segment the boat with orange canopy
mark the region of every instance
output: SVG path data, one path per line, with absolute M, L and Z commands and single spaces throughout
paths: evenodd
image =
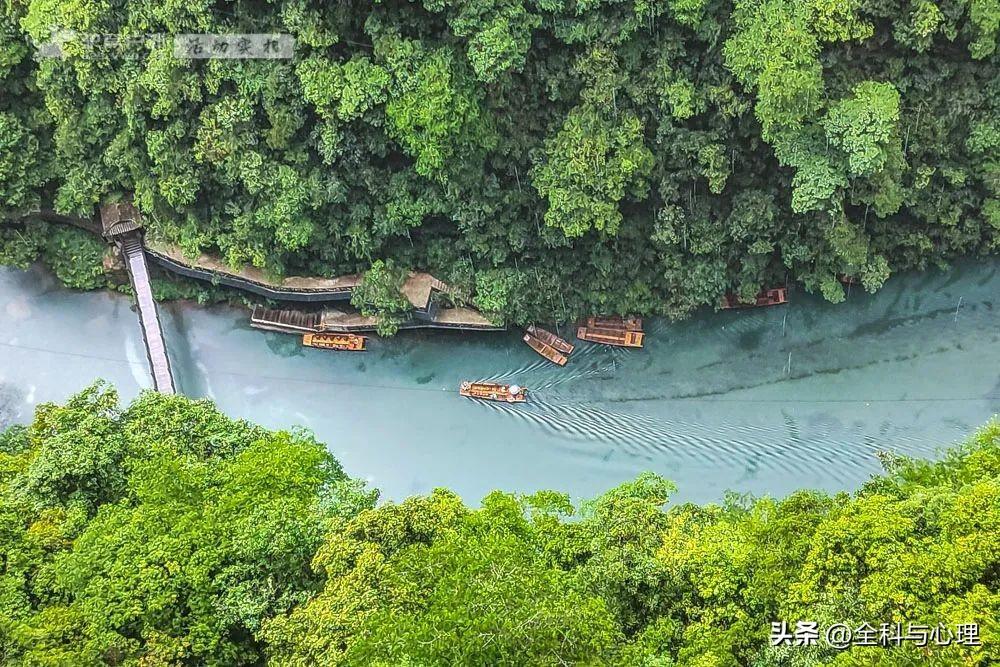
M 364 351 L 366 344 L 366 337 L 353 334 L 318 333 L 309 333 L 303 335 L 302 343 L 306 346 L 325 349 L 348 351 Z
M 507 385 L 494 383 L 465 381 L 461 383 L 459 391 L 460 395 L 471 398 L 503 402 L 525 402 L 528 390 L 517 385 Z

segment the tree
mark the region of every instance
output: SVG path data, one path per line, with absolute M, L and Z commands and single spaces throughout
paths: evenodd
M 626 115 L 617 123 L 607 119 L 596 109 L 588 106 L 575 108 L 569 115 L 556 137 L 546 142 L 546 161 L 533 169 L 533 183 L 541 196 L 548 198 L 548 209 L 545 214 L 546 223 L 562 230 L 567 237 L 580 237 L 593 228 L 612 236 L 616 233 L 623 219 L 618 207 L 620 201 L 628 194 L 640 199 L 648 188 L 645 179 L 652 167 L 653 157 L 642 141 L 642 123 L 636 116 Z
M 251 664 L 259 659 L 260 645 L 254 638 L 264 619 L 297 604 L 316 581 L 307 566 L 324 533 L 324 522 L 343 508 L 369 506 L 371 499 L 349 481 L 325 449 L 305 433 L 273 433 L 225 418 L 208 403 L 147 393 L 122 411 L 112 390 L 96 385 L 62 406 L 42 405 L 29 429 L 13 432 L 4 450 L 5 463 L 4 494 L 22 513 L 4 513 L 4 622 L 0 629 L 5 655 L 31 663 L 65 662 Z
M 377 260 L 364 275 L 361 282 L 352 293 L 351 302 L 367 317 L 376 317 L 378 321 L 378 331 L 380 335 L 392 335 L 397 331 L 399 326 L 407 320 L 413 306 L 401 291 L 408 273 L 390 261 Z
M 27 0 L 0 6 L 0 213 L 13 220 L 37 208 L 92 217 L 100 203 L 133 192 L 150 237 L 180 246 L 189 257 L 209 252 L 238 269 L 248 264 L 274 276 L 351 276 L 381 261 L 441 276 L 471 295 L 479 282 L 489 303 L 497 276 L 521 274 L 532 288 L 505 300 L 495 318 L 513 322 L 570 320 L 602 310 L 682 317 L 732 291 L 745 295 L 789 279 L 836 302 L 845 296 L 835 282 L 837 273 L 868 274 L 867 288 L 876 290 L 890 273 L 995 252 L 1000 245 L 997 145 L 997 1 L 739 0 L 735 2 L 622 0 L 446 0 L 342 6 L 311 0 L 179 6 L 140 0 L 104 5 Z M 292 59 L 179 58 L 170 42 L 136 41 L 136 35 L 286 33 L 297 39 Z M 69 284 L 87 288 L 103 285 L 91 242 L 35 244 L 46 232 L 0 233 L 0 259 L 21 265 L 34 253 Z M 747 233 L 747 198 L 768 202 L 765 216 Z M 46 42 L 61 47 L 63 58 L 33 57 Z M 186 285 L 160 294 L 191 294 Z
M 0 654 L 14 664 L 268 664 L 272 665 L 585 664 L 694 665 L 878 664 L 991 664 L 999 660 L 996 619 L 1000 605 L 1000 422 L 993 422 L 934 462 L 883 454 L 884 471 L 854 491 L 832 495 L 806 488 L 781 499 L 727 494 L 720 503 L 667 505 L 675 485 L 648 472 L 574 508 L 567 495 L 548 490 L 525 496 L 494 491 L 473 508 L 448 489 L 376 506 L 376 494 L 346 475 L 324 447 L 305 432 L 275 432 L 221 415 L 210 402 L 145 392 L 124 408 L 110 386 L 95 385 L 61 405 L 40 405 L 33 423 L 0 431 Z M 771 622 L 815 620 L 821 632 L 836 622 L 855 628 L 959 627 L 978 622 L 979 641 L 879 646 L 780 645 L 770 640 Z

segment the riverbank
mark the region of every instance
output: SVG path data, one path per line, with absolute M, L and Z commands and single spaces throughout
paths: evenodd
M 234 269 L 217 257 L 204 253 L 194 257 L 187 256 L 179 246 L 142 238 L 143 247 L 149 262 L 181 281 L 193 280 L 213 290 L 228 287 L 243 295 L 243 302 L 256 304 L 263 299 L 271 302 L 295 304 L 323 304 L 351 301 L 355 291 L 362 287 L 364 274 L 352 274 L 335 277 L 309 276 L 273 277 L 251 265 Z M 428 328 L 479 331 L 503 330 L 505 326 L 465 304 L 460 292 L 425 272 L 408 271 L 398 289 L 411 309 L 407 317 L 400 318 L 394 330 Z M 361 313 L 349 308 L 325 308 L 322 317 L 330 331 L 359 332 L 380 330 L 380 316 Z M 20 218 L 18 224 L 51 223 L 86 232 L 105 242 L 99 222 L 85 218 L 57 215 L 51 211 Z M 120 250 L 110 243 L 102 257 L 91 259 L 100 263 L 97 274 L 106 274 L 108 284 L 118 283 L 123 286 L 128 283 Z M 280 310 L 271 311 L 275 316 L 258 328 L 284 332 Z M 189 291 L 182 288 L 173 293 L 161 284 L 158 296 L 190 297 Z M 224 297 L 205 301 L 233 301 Z
M 455 332 L 402 332 L 394 339 L 374 339 L 365 355 L 344 355 L 302 348 L 296 336 L 255 332 L 241 309 L 167 304 L 161 313 L 179 389 L 188 396 L 213 398 L 226 412 L 274 427 L 308 426 L 340 457 L 350 474 L 370 479 L 395 500 L 445 484 L 473 503 L 497 486 L 523 492 L 560 487 L 576 497 L 591 497 L 648 468 L 679 482 L 681 500 L 718 500 L 726 490 L 781 495 L 803 485 L 833 491 L 854 488 L 880 467 L 876 454 L 884 446 L 915 456 L 934 456 L 937 447 L 959 440 L 1000 409 L 1000 261 L 959 263 L 949 274 L 938 271 L 895 277 L 875 296 L 854 291 L 846 303 L 834 305 L 802 293 L 788 306 L 739 312 L 704 312 L 685 322 L 650 321 L 646 349 L 631 352 L 582 343 L 564 369 L 542 360 L 511 331 L 468 336 Z M 0 270 L 0 421 L 27 421 L 38 402 L 64 399 L 99 376 L 115 382 L 126 400 L 149 384 L 141 338 L 128 296 L 100 292 L 82 293 L 63 290 L 49 274 L 36 268 L 28 272 Z M 459 397 L 455 389 L 464 378 L 514 382 L 531 388 L 533 403 L 521 406 L 482 405 Z

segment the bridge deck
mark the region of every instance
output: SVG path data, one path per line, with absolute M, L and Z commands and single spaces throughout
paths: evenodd
M 140 322 L 155 389 L 161 393 L 174 394 L 175 390 L 156 304 L 153 298 L 150 285 L 148 268 L 142 242 L 138 234 L 133 233 L 119 239 L 138 306 Z

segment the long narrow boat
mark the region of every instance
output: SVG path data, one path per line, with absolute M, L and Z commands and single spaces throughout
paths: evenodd
M 525 333 L 523 337 L 523 341 L 539 354 L 557 365 L 563 366 L 568 362 L 568 357 L 547 343 L 529 333 Z
M 534 325 L 530 325 L 526 328 L 526 332 L 546 344 L 567 355 L 571 354 L 576 347 L 567 341 L 548 331 Z
M 366 344 L 366 337 L 352 334 L 322 333 L 310 333 L 303 335 L 302 341 L 303 345 L 317 348 L 350 351 L 364 351 Z
M 641 348 L 643 346 L 644 332 L 632 331 L 620 329 L 613 329 L 593 328 L 584 326 L 578 328 L 577 337 L 582 340 L 609 345 L 625 347 Z
M 787 292 L 786 288 L 763 289 L 757 296 L 753 302 L 740 302 L 734 294 L 728 293 L 723 296 L 720 305 L 721 309 L 751 308 L 756 307 L 763 307 L 783 304 L 787 303 Z
M 619 316 L 598 316 L 588 318 L 586 327 L 593 329 L 608 329 L 634 331 L 642 331 L 643 320 L 639 317 L 631 316 L 627 317 Z
M 471 398 L 503 402 L 526 402 L 527 389 L 514 385 L 505 385 L 493 383 L 465 381 L 461 383 L 459 391 L 460 395 Z

